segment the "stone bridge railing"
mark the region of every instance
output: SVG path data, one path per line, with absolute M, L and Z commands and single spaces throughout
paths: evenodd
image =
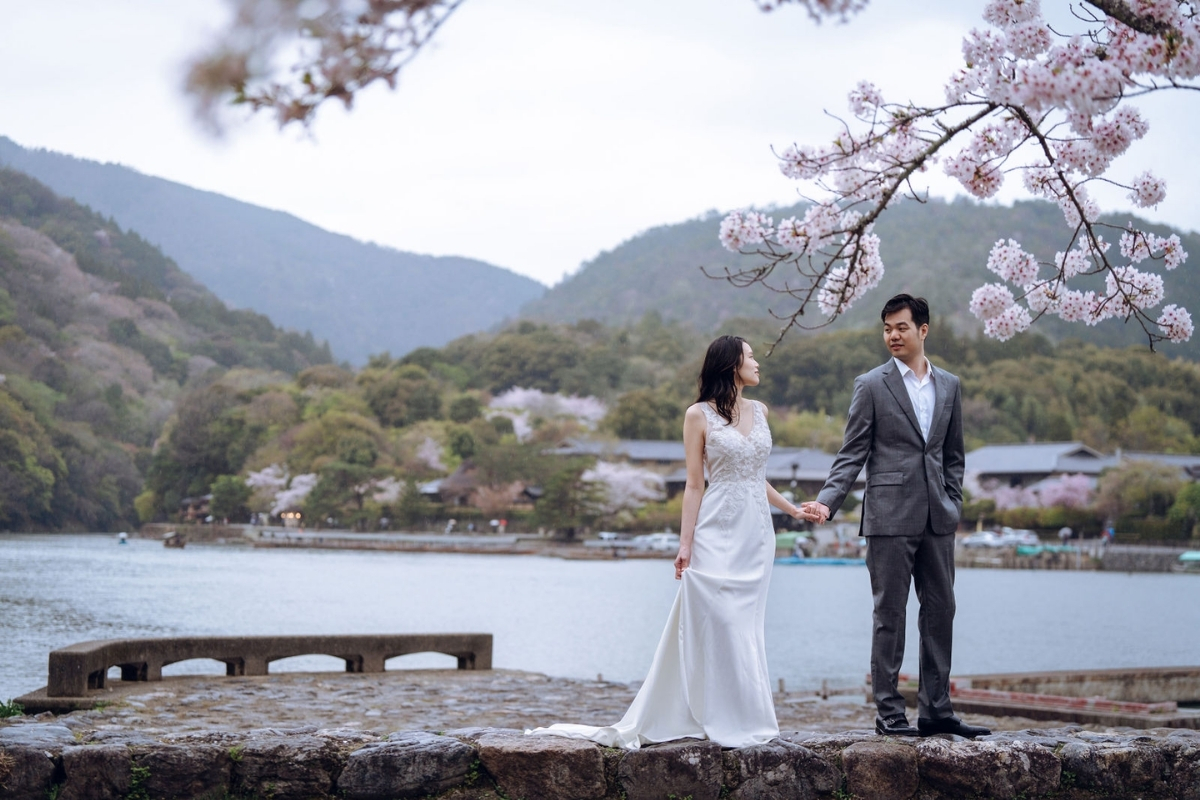
M 209 659 L 224 662 L 228 676 L 266 675 L 271 661 L 302 655 L 327 655 L 344 659 L 347 673 L 383 672 L 387 660 L 397 656 L 425 652 L 443 653 L 457 658 L 459 669 L 492 669 L 492 634 L 467 633 L 462 634 L 301 635 L 297 636 L 227 636 L 113 639 L 79 643 L 51 652 L 49 656 L 49 674 L 46 694 L 50 697 L 84 697 L 90 690 L 105 689 L 108 670 L 115 666 L 120 668 L 122 681 L 161 681 L 163 666 L 191 659 Z

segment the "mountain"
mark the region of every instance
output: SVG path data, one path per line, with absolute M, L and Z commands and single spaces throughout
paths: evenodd
M 728 253 L 717 240 L 720 215 L 714 212 L 701 218 L 647 230 L 587 263 L 579 271 L 522 308 L 521 317 L 535 320 L 569 322 L 590 318 L 612 325 L 626 324 L 653 310 L 666 319 L 690 322 L 700 330 L 714 330 L 732 318 L 762 318 L 769 310 L 790 314 L 789 299 L 757 285 L 739 289 L 724 281 L 704 278 L 701 266 L 711 274 L 757 264 L 755 257 Z M 879 287 L 830 327 L 835 330 L 875 325 L 884 299 L 903 290 L 929 298 L 936 320 L 948 322 L 961 332 L 972 332 L 981 326 L 966 308 L 973 289 L 999 278 L 985 268 L 989 252 L 996 240 L 1013 238 L 1040 258 L 1048 260 L 1065 245 L 1061 212 L 1052 204 L 1033 200 L 1004 207 L 973 202 L 932 200 L 926 203 L 905 202 L 885 212 L 876 226 L 887 271 Z M 1138 220 L 1138 224 L 1160 235 L 1179 233 L 1192 262 L 1164 275 L 1168 303 L 1180 304 L 1200 316 L 1200 237 Z M 1039 321 L 1034 328 L 1054 339 L 1079 337 L 1097 344 L 1116 346 L 1146 343 L 1140 327 L 1111 319 L 1091 329 L 1049 318 Z M 1161 345 L 1166 353 L 1200 360 L 1200 336 L 1183 345 Z M 803 213 L 803 206 L 772 211 L 775 221 Z M 824 319 L 814 307 L 808 322 L 817 325 Z M 1105 221 L 1122 226 L 1129 218 L 1113 216 Z M 1092 286 L 1080 280 L 1080 288 L 1102 288 L 1102 283 Z
M 246 310 L 232 310 L 145 240 L 79 204 L 61 198 L 23 173 L 0 169 L 0 530 L 110 530 L 135 524 L 134 502 L 151 459 L 151 450 L 186 386 L 202 385 L 219 374 L 248 392 L 262 380 L 281 380 L 306 368 L 333 360 L 328 347 L 306 336 L 276 328 L 266 317 Z
M 63 196 L 74 198 L 159 246 L 178 265 L 230 305 L 265 313 L 278 325 L 312 332 L 319 338 L 328 340 L 336 357 L 362 364 L 370 354 L 388 351 L 398 356 L 422 345 L 438 346 L 462 335 L 494 326 L 545 291 L 543 284 L 504 269 L 468 258 L 419 255 L 368 244 L 324 230 L 292 216 L 143 174 L 123 166 L 93 162 L 43 150 L 27 149 L 0 135 L 0 164 L 33 176 Z

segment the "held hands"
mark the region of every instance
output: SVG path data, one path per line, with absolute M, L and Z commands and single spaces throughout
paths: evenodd
M 795 519 L 819 523 L 822 521 L 819 517 L 818 513 L 808 508 L 809 503 L 803 503 L 798 507 L 793 505 L 788 514 Z
M 683 572 L 690 566 L 691 549 L 690 545 L 681 545 L 677 557 L 674 562 L 675 568 L 675 576 L 676 580 L 681 580 Z
M 803 518 L 821 525 L 828 520 L 830 516 L 830 511 L 828 507 L 823 504 L 816 501 L 806 501 L 801 504 L 801 510 L 806 514 Z

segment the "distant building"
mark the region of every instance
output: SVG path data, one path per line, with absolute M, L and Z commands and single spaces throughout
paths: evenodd
M 1200 479 L 1200 455 L 1181 455 L 1118 451 L 1112 455 L 1107 455 L 1080 442 L 1031 443 L 986 445 L 966 454 L 966 487 L 972 492 L 1008 487 L 1036 489 L 1045 482 L 1065 475 L 1082 474 L 1092 479 L 1094 484 L 1102 472 L 1127 460 L 1141 460 L 1176 466 L 1184 476 L 1194 480 Z

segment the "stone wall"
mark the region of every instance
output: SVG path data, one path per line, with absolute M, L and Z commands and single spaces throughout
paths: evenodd
M 1100 557 L 1101 569 L 1108 571 L 1141 572 L 1169 572 L 1179 564 L 1178 557 L 1186 548 L 1177 548 L 1121 545 L 1107 548 Z
M 153 800 L 157 798 L 268 798 L 272 800 L 424 798 L 451 800 L 799 800 L 860 798 L 864 800 L 946 800 L 965 797 L 1076 800 L 1106 797 L 1200 800 L 1200 731 L 1180 730 L 1100 734 L 1073 728 L 1002 733 L 971 742 L 954 736 L 919 739 L 885 738 L 863 731 L 835 734 L 792 733 L 761 746 L 727 751 L 710 742 L 684 740 L 628 752 L 562 738 L 527 737 L 508 729 L 465 729 L 441 733 L 403 732 L 384 737 L 349 729 L 311 729 L 179 734 L 156 739 L 127 732 L 94 731 L 77 736 L 69 726 L 53 720 L 29 720 L 0 727 L 0 798 L 23 800 Z

